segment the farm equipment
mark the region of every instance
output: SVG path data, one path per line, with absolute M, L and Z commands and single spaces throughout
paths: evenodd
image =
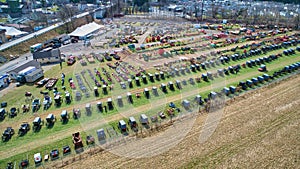
M 1 102 L 1 108 L 3 108 L 7 107 L 7 102 Z
M 42 158 L 40 153 L 36 153 L 35 155 L 34 153 L 34 161 L 36 165 L 41 163 L 42 162 Z
M 103 112 L 103 107 L 102 102 L 97 102 L 97 107 L 99 112 Z
M 148 125 L 149 123 L 148 117 L 144 114 L 141 114 L 140 117 L 140 123 L 143 125 Z
M 60 106 L 62 102 L 61 95 L 56 95 L 54 99 L 55 103 L 56 106 Z
M 14 166 L 12 162 L 8 162 L 6 168 L 7 169 L 14 169 Z
M 108 98 L 107 103 L 108 108 L 109 110 L 113 110 L 114 108 L 112 100 L 112 98 Z
M 29 166 L 29 162 L 26 158 L 25 160 L 22 160 L 19 164 L 19 168 L 24 169 L 25 169 Z
M 34 132 L 38 132 L 41 128 L 43 124 L 43 122 L 41 118 L 40 117 L 36 117 L 33 122 L 33 124 L 32 128 Z
M 187 100 L 183 100 L 182 103 L 182 105 L 187 111 L 190 107 L 190 102 Z
M 21 125 L 18 132 L 19 136 L 23 136 L 24 135 L 30 130 L 30 126 L 29 123 L 25 122 L 24 121 L 22 125 L 21 123 Z
M 91 104 L 89 103 L 87 103 L 85 107 L 87 117 L 88 115 L 89 117 L 92 113 Z
M 162 119 L 165 119 L 166 117 L 165 113 L 162 111 L 160 112 L 158 112 L 158 116 Z
M 51 106 L 52 102 L 52 98 L 49 96 L 47 94 L 44 98 L 43 103 L 44 110 L 46 110 Z
M 76 151 L 78 151 L 78 150 L 83 148 L 83 145 L 81 137 L 79 132 L 75 132 L 77 133 L 73 133 L 72 136 L 73 143 Z
M 129 92 L 127 92 L 127 99 L 130 104 L 134 103 L 133 102 L 132 94 Z
M 122 96 L 118 96 L 117 99 L 117 103 L 119 107 L 123 107 L 123 103 Z
M 127 128 L 126 124 L 124 120 L 120 120 L 118 124 L 118 128 L 119 128 L 121 132 L 127 132 Z
M 45 86 L 46 89 L 52 89 L 54 87 L 58 80 L 57 78 L 50 78 L 46 85 Z
M 88 135 L 87 137 L 86 135 L 86 144 L 89 145 L 94 145 L 95 143 L 95 139 L 92 135 Z
M 2 141 L 5 142 L 10 140 L 12 136 L 13 134 L 14 136 L 14 132 L 15 133 L 13 128 L 11 127 L 7 127 L 4 131 L 2 135 Z
M 53 126 L 56 120 L 56 117 L 52 114 L 48 114 L 48 116 L 46 118 L 46 125 L 48 128 Z
M 175 90 L 174 86 L 172 81 L 169 81 L 168 84 L 169 89 L 173 91 Z
M 106 139 L 106 135 L 104 131 L 104 129 L 101 129 L 97 130 L 97 135 L 99 143 L 100 142 L 104 141 Z
M 262 64 L 258 69 L 258 71 L 262 72 L 266 72 L 267 70 L 266 65 Z
M 202 105 L 204 103 L 201 96 L 200 95 L 196 95 L 195 99 L 193 100 L 197 102 L 196 103 L 199 105 Z
M 208 98 L 214 100 L 212 99 L 216 99 L 217 95 L 217 93 L 213 91 L 212 91 L 208 94 Z
M 63 155 L 67 155 L 71 153 L 71 149 L 70 146 L 66 145 L 68 146 L 64 146 L 62 149 L 63 151 Z
M 19 111 L 16 107 L 12 107 L 10 110 L 9 116 L 10 118 L 14 118 L 16 115 L 17 117 L 17 115 Z
M 246 83 L 247 82 L 241 81 L 240 81 L 238 85 L 240 87 L 244 90 L 247 90 L 247 86 L 248 87 Z
M 137 123 L 134 117 L 129 117 L 129 122 L 128 123 L 131 128 L 132 129 L 137 128 Z
M 74 56 L 70 56 L 67 60 L 67 65 L 69 66 L 73 65 L 76 61 L 75 57 Z
M 229 87 L 230 93 L 234 94 L 236 91 L 236 87 L 232 86 Z
M 37 112 L 39 110 L 40 106 L 40 99 L 34 99 L 32 102 L 32 110 L 33 112 Z
M 68 122 L 69 118 L 69 116 L 67 110 L 63 110 L 61 114 L 61 120 L 63 124 L 66 124 Z
M 146 98 L 149 99 L 150 97 L 149 89 L 148 88 L 144 88 L 144 93 Z
M 0 111 L 0 121 L 4 120 L 6 115 L 6 110 L 3 108 L 1 108 Z
M 26 104 L 22 105 L 22 109 L 23 113 L 29 112 L 30 108 L 29 104 L 24 105 Z
M 59 157 L 59 151 L 57 149 L 53 149 L 55 150 L 50 151 L 50 157 L 52 161 L 58 159 Z
M 34 84 L 38 85 L 36 86 L 39 87 L 43 87 L 49 80 L 49 78 L 45 78 L 41 80 Z
M 246 83 L 246 84 L 249 88 L 253 87 L 253 82 L 251 80 L 247 80 Z
M 78 108 L 73 108 L 73 118 L 75 119 L 79 119 L 81 115 L 80 109 Z
M 165 93 L 167 93 L 167 88 L 165 84 L 163 82 L 161 85 L 161 90 Z
M 70 104 L 71 102 L 71 97 L 70 93 L 67 92 L 65 96 L 66 104 Z
M 95 97 L 99 97 L 99 94 L 98 87 L 94 87 L 94 93 Z

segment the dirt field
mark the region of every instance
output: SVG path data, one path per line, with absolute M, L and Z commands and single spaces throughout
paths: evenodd
M 186 137 L 177 145 L 168 151 L 156 156 L 149 158 L 131 158 L 121 157 L 108 152 L 102 152 L 92 156 L 84 160 L 67 165 L 66 168 L 166 168 L 296 168 L 300 166 L 300 144 L 299 142 L 300 136 L 299 132 L 300 128 L 300 100 L 299 96 L 300 88 L 299 84 L 300 78 L 300 74 L 287 80 L 281 82 L 238 97 L 226 104 L 221 120 L 212 136 L 208 140 L 203 143 L 199 143 L 199 136 L 206 120 L 207 114 L 198 116 L 192 129 Z M 206 124 L 206 127 L 213 127 L 214 122 Z

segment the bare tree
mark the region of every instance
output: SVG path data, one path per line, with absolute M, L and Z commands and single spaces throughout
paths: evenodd
M 74 8 L 67 5 L 63 5 L 65 6 L 61 6 L 59 12 L 58 11 L 58 16 L 64 23 L 65 21 L 65 24 L 67 32 L 69 32 L 74 29 L 73 17 L 75 16 L 77 9 L 78 8 Z

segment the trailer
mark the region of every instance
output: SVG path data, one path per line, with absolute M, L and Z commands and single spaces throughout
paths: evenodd
M 29 66 L 31 67 L 28 67 L 19 72 L 18 71 L 17 82 L 24 83 L 30 83 L 34 82 L 44 76 L 43 70 L 41 68 L 37 68 L 33 66 Z

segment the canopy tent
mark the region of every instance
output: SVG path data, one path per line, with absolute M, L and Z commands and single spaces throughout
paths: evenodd
M 87 24 L 77 28 L 73 32 L 69 34 L 69 36 L 78 37 L 81 39 L 84 39 L 84 37 L 104 27 L 103 25 L 98 25 L 97 23 L 93 22 L 88 24 Z
M 6 30 L 5 34 L 9 36 L 18 36 L 23 34 L 27 34 L 28 32 L 21 31 L 13 27 L 1 26 L 0 24 L 0 29 L 5 29 Z

